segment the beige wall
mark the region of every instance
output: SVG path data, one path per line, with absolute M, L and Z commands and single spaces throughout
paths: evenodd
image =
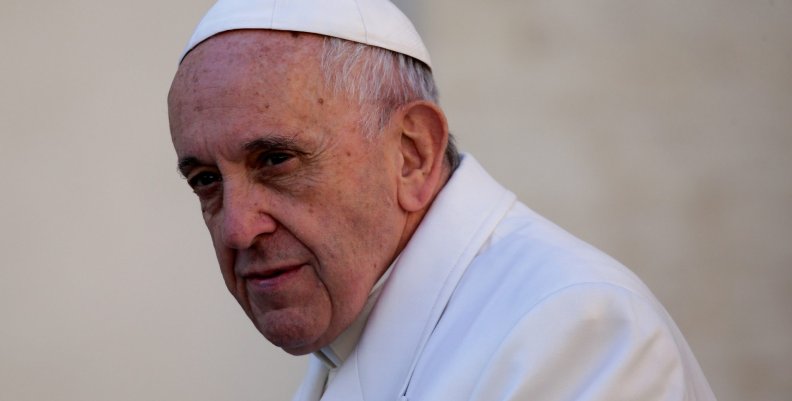
M 403 3 L 415 17 L 433 55 L 444 103 L 459 142 L 529 205 L 628 264 L 648 282 L 682 327 L 721 401 L 786 399 L 792 392 L 792 312 L 792 156 L 792 1 L 639 2 L 608 0 L 577 2 L 412 0 Z M 134 2 L 79 0 L 43 3 L 17 0 L 2 0 L 0 23 L 0 283 L 0 400 L 287 400 L 305 363 L 268 346 L 256 333 L 223 287 L 195 201 L 176 173 L 168 136 L 164 99 L 179 51 L 210 1 Z

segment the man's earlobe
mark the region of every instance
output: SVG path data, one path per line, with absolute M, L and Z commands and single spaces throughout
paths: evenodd
M 402 165 L 399 183 L 398 199 L 403 209 L 409 212 L 417 212 L 427 207 L 442 186 L 445 175 L 444 153 L 448 140 L 448 131 L 446 119 L 441 109 L 433 103 L 420 101 L 411 103 L 400 110 L 399 115 L 401 131 L 401 149 Z

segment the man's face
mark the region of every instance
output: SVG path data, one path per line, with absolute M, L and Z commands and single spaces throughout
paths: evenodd
M 405 214 L 398 206 L 396 190 L 399 140 L 397 135 L 386 134 L 370 141 L 359 129 L 360 106 L 325 89 L 319 66 L 321 38 L 307 34 L 245 30 L 218 35 L 201 44 L 188 55 L 178 70 L 168 99 L 172 138 L 182 171 L 199 198 L 204 219 L 209 230 L 226 285 L 259 330 L 274 344 L 293 354 L 309 353 L 329 343 L 353 321 L 366 301 L 369 291 L 399 250 L 405 224 Z

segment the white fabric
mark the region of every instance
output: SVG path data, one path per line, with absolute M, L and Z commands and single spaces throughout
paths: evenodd
M 495 401 L 518 400 L 549 401 L 627 401 L 716 400 L 697 363 L 674 322 L 639 279 L 619 263 L 547 221 L 516 201 L 514 195 L 497 184 L 469 155 L 440 194 L 398 260 L 369 319 L 357 347 L 339 369 L 334 381 L 326 389 L 321 401 L 433 401 L 444 400 Z M 295 397 L 294 401 L 316 401 L 309 378 Z M 323 364 L 312 356 L 309 371 Z
M 207 13 L 197 26 L 182 54 L 180 60 L 193 48 L 210 37 L 222 32 L 241 29 L 267 29 L 306 32 L 339 38 L 387 49 L 413 57 L 431 66 L 430 57 L 420 37 L 411 22 L 397 7 L 387 0 L 219 0 Z
M 362 310 L 353 323 L 330 344 L 313 353 L 313 356 L 322 361 L 326 368 L 326 377 L 323 383 L 322 394 L 325 386 L 332 382 L 338 369 L 353 351 L 358 342 L 373 307 L 376 303 L 379 297 L 383 285 L 387 280 L 395 264 L 395 260 L 383 274 L 374 285 Z M 316 380 L 322 381 L 322 378 L 317 377 Z

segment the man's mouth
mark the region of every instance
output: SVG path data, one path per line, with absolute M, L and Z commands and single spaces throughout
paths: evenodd
M 248 284 L 261 289 L 270 289 L 281 284 L 298 273 L 302 269 L 304 265 L 296 265 L 273 269 L 265 271 L 246 274 L 244 277 Z

